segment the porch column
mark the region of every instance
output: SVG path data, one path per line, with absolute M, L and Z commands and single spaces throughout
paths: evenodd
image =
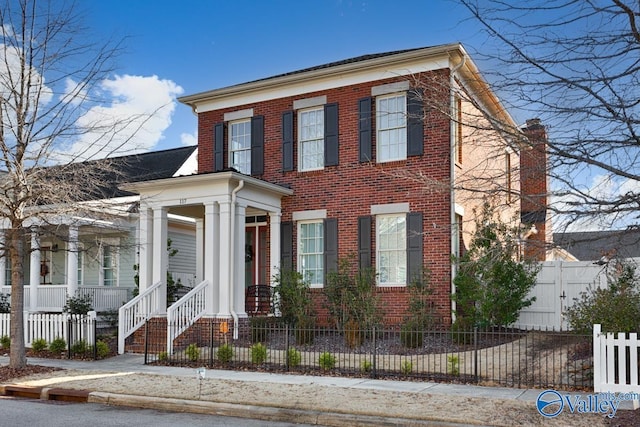
M 210 285 L 207 288 L 205 306 L 207 314 L 212 315 L 218 312 L 218 304 L 215 302 L 219 292 L 219 280 L 216 274 L 219 269 L 219 242 L 216 238 L 218 233 L 220 223 L 219 216 L 219 207 L 216 202 L 211 201 L 205 203 L 204 233 L 204 252 L 203 257 L 204 261 L 203 272 L 203 279 L 208 281 Z
M 37 292 L 40 279 L 41 265 L 41 258 L 39 237 L 36 227 L 31 232 L 31 242 L 30 265 L 30 300 L 28 305 L 24 305 L 29 307 L 29 311 L 33 312 L 37 311 L 38 304 L 37 299 Z
M 0 256 L 0 289 L 6 286 L 6 270 L 7 260 L 9 255 L 8 251 L 5 246 L 5 239 L 4 230 L 0 230 L 0 248 L 2 248 L 2 256 Z
M 247 317 L 245 309 L 245 299 L 246 251 L 245 245 L 246 243 L 246 206 L 237 204 L 235 210 L 235 232 L 233 238 L 235 242 L 233 259 L 234 267 L 234 279 L 232 284 L 233 288 L 233 308 L 238 317 Z
M 67 292 L 69 296 L 74 296 L 78 289 L 78 227 L 70 224 L 68 232 L 67 255 Z
M 279 273 L 281 252 L 281 210 L 276 212 L 269 212 L 270 222 L 270 282 Z M 274 286 L 273 282 L 270 286 Z
M 205 266 L 204 257 L 204 219 L 196 219 L 196 270 L 195 274 L 196 278 L 196 285 L 200 283 L 204 280 L 204 264 Z
M 233 235 L 231 228 L 231 204 L 229 199 L 219 203 L 220 211 L 220 219 L 218 240 L 220 245 L 219 256 L 219 267 L 218 271 L 219 283 L 219 291 L 218 295 L 219 299 L 218 317 L 227 318 L 231 317 L 229 301 L 231 281 L 230 269 L 232 268 L 231 263 L 231 239 Z
M 151 286 L 151 267 L 153 264 L 153 253 L 152 249 L 153 239 L 153 215 L 151 210 L 145 207 L 141 207 L 139 213 L 139 235 L 138 239 L 139 244 L 138 248 L 139 254 L 138 266 L 139 268 L 138 272 L 139 292 L 141 293 Z
M 159 291 L 157 305 L 158 303 L 157 311 L 160 315 L 166 313 L 166 307 L 167 285 L 166 281 L 168 265 L 167 240 L 168 236 L 168 225 L 167 210 L 165 207 L 153 208 L 153 243 L 152 252 L 153 256 L 152 279 L 152 284 L 162 283 Z

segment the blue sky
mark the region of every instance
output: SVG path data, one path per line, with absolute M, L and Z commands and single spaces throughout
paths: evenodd
M 82 3 L 93 38 L 126 37 L 126 53 L 119 57 L 117 73 L 121 76 L 156 77 L 166 84 L 149 86 L 146 93 L 167 90 L 170 98 L 218 88 L 365 54 L 457 42 L 461 42 L 471 51 L 481 49 L 485 39 L 474 22 L 465 19 L 467 15 L 464 9 L 449 0 L 402 0 L 398 1 L 368 0 L 363 1 L 331 0 L 195 1 L 107 0 Z M 146 147 L 153 150 L 176 147 L 186 143 L 195 143 L 196 118 L 188 107 L 178 103 L 172 113 L 158 123 L 156 132 L 151 132 Z M 128 87 L 142 87 L 137 82 Z M 146 96 L 138 91 L 134 96 Z

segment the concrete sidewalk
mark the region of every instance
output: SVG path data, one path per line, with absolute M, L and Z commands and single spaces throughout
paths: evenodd
M 225 370 L 207 370 L 203 373 L 208 382 L 219 382 L 226 391 L 232 386 L 257 388 L 260 383 L 265 392 L 256 392 L 248 402 L 222 401 L 220 396 L 203 398 L 199 396 L 184 398 L 189 394 L 175 386 L 189 382 L 198 385 L 199 375 L 196 369 L 190 368 L 144 365 L 143 356 L 126 354 L 99 361 L 85 361 L 29 358 L 29 364 L 57 367 L 67 370 L 118 373 L 127 375 L 132 393 L 113 393 L 99 383 L 86 382 L 87 400 L 93 402 L 185 412 L 194 412 L 332 426 L 379 425 L 509 425 L 513 418 L 507 414 L 506 421 L 492 416 L 491 407 L 497 407 L 501 412 L 527 413 L 521 425 L 549 421 L 536 412 L 536 401 L 541 391 L 499 387 L 486 387 L 469 385 L 368 379 L 364 378 L 328 377 Z M 360 404 L 356 410 L 341 407 L 340 403 L 327 407 L 326 396 L 341 394 L 345 396 L 342 402 L 356 398 Z M 401 397 L 410 397 L 408 408 L 393 406 L 381 414 L 381 403 Z M 268 398 L 270 393 L 277 394 L 290 389 L 289 405 Z M 161 395 L 152 388 L 143 390 L 149 377 L 164 385 Z M 303 391 L 319 398 L 316 406 L 307 398 L 301 406 L 294 404 L 302 395 Z M 567 418 L 562 422 L 558 417 L 549 425 L 577 425 L 575 417 Z M 56 383 L 55 394 L 64 394 L 64 386 Z M 78 387 L 69 388 L 69 397 L 79 394 Z M 0 356 L 0 365 L 8 364 L 8 358 Z M 587 426 L 599 425 L 581 418 Z M 46 397 L 51 389 L 38 390 Z M 134 377 L 135 373 L 153 376 Z

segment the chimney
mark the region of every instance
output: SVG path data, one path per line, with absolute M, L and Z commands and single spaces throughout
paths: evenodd
M 520 154 L 520 174 L 521 196 L 520 200 L 521 222 L 527 225 L 534 226 L 538 232 L 529 236 L 525 242 L 525 248 L 524 253 L 525 257 L 543 261 L 546 257 L 546 250 L 552 241 L 552 231 L 550 219 L 547 213 L 549 180 L 547 170 L 547 136 L 546 129 L 538 118 L 526 120 L 526 125 L 522 130 L 526 139 Z

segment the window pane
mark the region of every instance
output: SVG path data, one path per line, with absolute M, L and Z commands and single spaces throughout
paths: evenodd
M 405 95 L 396 95 L 390 97 L 378 98 L 376 111 L 377 123 L 377 155 L 378 161 L 382 161 L 401 160 L 406 158 L 406 99 Z
M 323 230 L 323 223 L 320 221 L 316 222 L 300 223 L 298 228 L 299 232 L 298 270 L 311 285 L 322 285 L 323 281 L 323 265 L 324 253 Z
M 324 109 L 316 109 L 314 110 L 301 111 L 299 114 L 299 162 L 300 170 L 306 170 L 321 169 L 324 165 Z
M 232 123 L 230 127 L 229 138 L 230 138 L 229 145 L 230 158 L 229 161 L 231 167 L 244 174 L 250 174 L 251 170 L 251 157 L 250 153 L 251 145 L 251 131 L 250 120 L 240 122 Z
M 397 284 L 406 284 L 406 223 L 405 214 L 399 215 L 386 215 L 377 217 L 377 234 L 376 238 L 377 242 L 377 268 L 379 275 L 379 283 L 384 285 Z

